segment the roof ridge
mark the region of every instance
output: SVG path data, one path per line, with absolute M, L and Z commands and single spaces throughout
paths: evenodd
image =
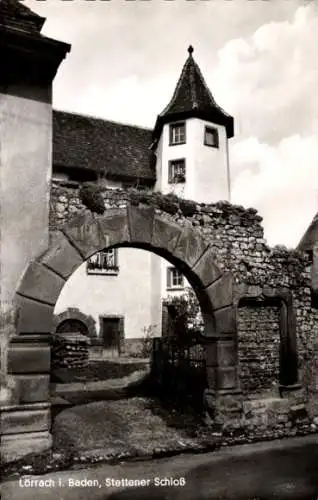
M 61 113 L 84 118 L 96 120 L 122 126 L 139 129 L 148 131 L 152 131 L 152 128 L 148 127 L 141 126 L 134 124 L 125 123 L 114 120 L 111 120 L 98 116 L 86 114 L 75 112 L 67 111 L 59 109 L 54 108 L 52 112 Z

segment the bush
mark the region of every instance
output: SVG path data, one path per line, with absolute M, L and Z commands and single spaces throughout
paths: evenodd
M 154 338 L 159 336 L 158 328 L 158 324 L 152 324 L 148 326 L 143 328 L 142 349 L 141 353 L 143 358 L 144 356 L 145 358 L 150 356 L 152 352 L 153 340 Z
M 182 295 L 178 296 L 169 296 L 165 301 L 166 304 L 174 306 L 175 312 L 175 316 L 174 321 L 177 333 L 178 336 L 183 334 L 187 336 L 196 333 L 203 333 L 204 327 L 204 323 L 199 303 L 195 293 L 191 287 L 187 287 Z

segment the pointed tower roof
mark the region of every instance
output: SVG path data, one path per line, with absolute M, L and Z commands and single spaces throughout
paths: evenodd
M 27 7 L 21 3 L 17 0 L 0 0 L 0 26 L 6 28 L 13 29 L 26 32 L 27 33 L 39 34 L 43 26 L 45 19 L 32 11 Z
M 158 139 L 161 133 L 163 125 L 172 121 L 193 117 L 201 118 L 226 127 L 227 137 L 230 138 L 234 135 L 234 118 L 228 114 L 215 102 L 214 98 L 205 81 L 199 67 L 192 56 L 194 48 L 190 45 L 188 49 L 189 55 L 185 63 L 173 95 L 171 100 L 165 109 L 158 115 L 153 134 L 154 139 Z

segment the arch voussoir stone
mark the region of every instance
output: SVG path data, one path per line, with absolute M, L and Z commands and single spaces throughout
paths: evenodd
M 199 259 L 195 264 L 191 270 L 199 277 L 202 284 L 205 288 L 210 285 L 222 276 L 222 273 L 220 269 L 216 264 L 216 256 L 210 246 L 204 252 Z
M 155 211 L 154 207 L 148 206 L 139 206 L 129 205 L 127 209 L 128 221 L 131 241 L 143 243 L 150 244 L 152 240 L 153 232 L 154 221 Z
M 78 251 L 84 260 L 88 258 L 93 254 L 109 245 L 109 239 L 106 233 L 102 229 L 99 223 L 97 216 L 94 216 L 89 210 L 85 210 L 78 215 L 70 222 L 66 226 L 62 226 L 61 230 L 71 243 Z
M 61 231 L 58 231 L 50 235 L 51 240 L 49 249 L 36 260 L 54 271 L 66 280 L 67 280 L 76 269 L 83 263 L 83 259 L 81 255 L 69 241 Z
M 174 256 L 178 258 L 185 263 L 191 268 L 193 267 L 207 249 L 209 245 L 200 234 L 191 227 L 189 226 L 184 227 L 176 245 L 174 249 Z
M 231 306 L 233 303 L 233 275 L 229 272 L 225 272 L 224 274 L 205 289 L 215 310 L 228 306 Z
M 17 294 L 16 297 L 16 330 L 18 335 L 25 333 L 49 333 L 53 331 L 53 320 L 54 306 L 42 303 L 36 300 L 21 296 Z
M 220 334 L 236 334 L 236 309 L 234 305 L 230 305 L 223 308 L 217 309 L 219 310 L 214 310 L 214 315 L 216 330 Z
M 166 220 L 162 217 L 156 214 L 154 217 L 153 226 L 153 233 L 151 242 L 151 246 L 155 249 L 164 249 L 171 254 L 174 254 L 174 250 L 177 244 L 182 232 L 182 227 L 172 221 Z
M 30 263 L 24 275 L 17 292 L 18 294 L 31 299 L 49 304 L 54 306 L 65 283 L 65 279 L 41 263 L 35 261 Z
M 127 208 L 113 208 L 107 210 L 104 214 L 100 216 L 96 216 L 98 223 L 100 229 L 103 234 L 105 234 L 108 242 L 108 246 L 110 246 L 128 243 L 131 241 L 127 212 Z M 101 247 L 99 250 L 103 249 Z

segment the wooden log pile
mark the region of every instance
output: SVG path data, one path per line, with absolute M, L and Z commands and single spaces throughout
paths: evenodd
M 51 355 L 51 362 L 52 368 L 82 368 L 88 365 L 89 357 L 89 351 L 90 339 L 87 337 L 77 332 L 68 332 L 66 333 L 60 333 L 53 336 Z

